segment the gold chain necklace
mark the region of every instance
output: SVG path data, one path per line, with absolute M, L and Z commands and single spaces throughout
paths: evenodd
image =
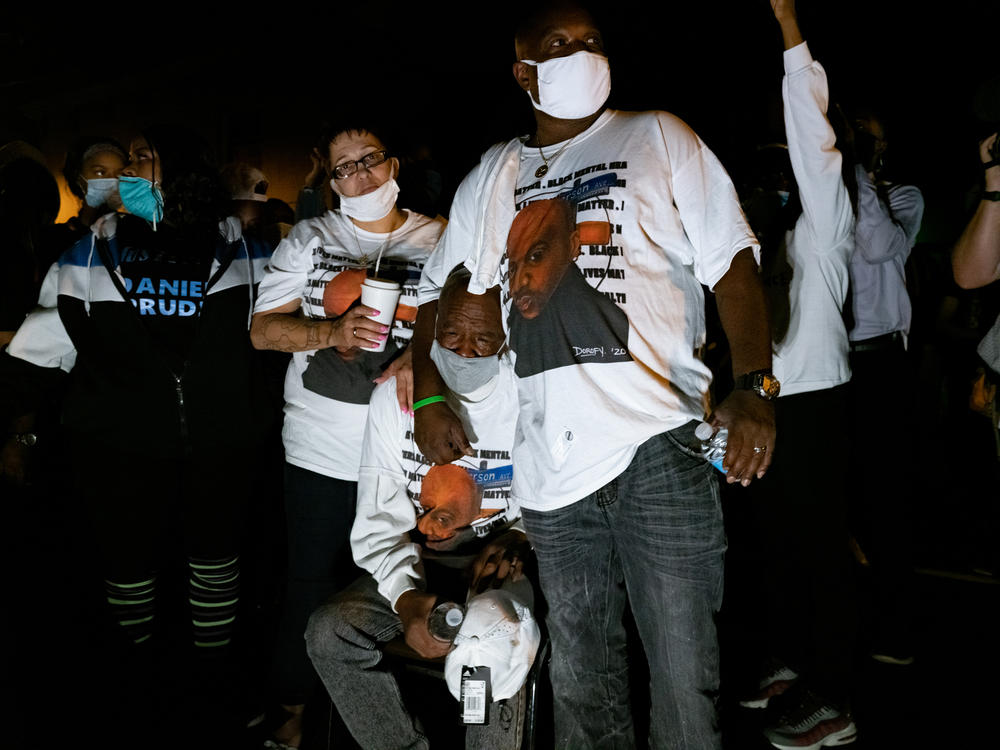
M 572 142 L 576 138 L 573 136 L 549 159 L 547 159 L 540 145 L 537 147 L 540 155 L 543 161 L 543 165 L 539 167 L 535 172 L 535 178 L 543 178 L 548 172 L 550 162 L 554 162 L 558 157 Z

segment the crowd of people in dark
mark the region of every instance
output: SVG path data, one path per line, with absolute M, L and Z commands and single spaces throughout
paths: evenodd
M 782 78 L 773 81 L 779 134 L 734 158 L 721 158 L 681 119 L 667 112 L 609 109 L 610 61 L 597 19 L 579 3 L 555 2 L 524 9 L 513 33 L 515 83 L 530 99 L 531 133 L 490 147 L 467 175 L 450 173 L 425 146 L 398 140 L 400 126 L 359 109 L 330 119 L 302 151 L 310 167 L 294 200 L 277 199 L 260 164 L 220 159 L 197 126 L 164 120 L 118 135 L 81 135 L 66 152 L 61 176 L 79 209 L 61 223 L 59 186 L 38 146 L 19 138 L 0 146 L 0 417 L 6 427 L 0 459 L 11 599 L 25 608 L 8 641 L 25 705 L 38 698 L 66 631 L 88 617 L 103 683 L 113 686 L 93 734 L 109 747 L 317 748 L 320 734 L 307 731 L 329 712 L 360 748 L 430 748 L 437 723 L 462 726 L 458 743 L 485 750 L 551 745 L 560 748 L 728 748 L 723 711 L 757 712 L 763 742 L 779 748 L 818 748 L 863 742 L 865 727 L 853 711 L 859 659 L 906 671 L 921 660 L 916 576 L 930 566 L 991 580 L 997 571 L 1000 343 L 1000 121 L 968 136 L 982 179 L 965 187 L 967 213 L 929 241 L 923 225 L 931 202 L 894 156 L 897 123 L 877 105 L 832 89 L 791 0 L 769 0 Z M 438 670 L 447 691 L 429 715 L 416 711 L 393 666 L 401 656 Z M 748 616 L 754 620 L 734 659 L 718 631 Z M 43 727 L 27 726 L 20 746 L 46 747 Z M 704 454 L 711 438 L 726 451 L 717 467 Z M 920 499 L 950 497 L 945 519 Z M 40 642 L 45 659 L 16 646 Z

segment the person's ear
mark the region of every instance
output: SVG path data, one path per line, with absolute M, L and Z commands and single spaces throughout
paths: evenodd
M 523 91 L 531 92 L 533 77 L 533 67 L 519 60 L 513 64 L 513 74 L 518 85 Z
M 395 157 L 390 157 L 391 166 L 394 167 L 391 175 L 392 179 L 399 181 L 398 180 L 400 169 L 400 163 L 399 159 Z
M 580 232 L 577 228 L 570 237 L 570 244 L 571 254 L 570 252 L 571 262 L 575 262 L 579 256 L 581 251 L 581 247 Z

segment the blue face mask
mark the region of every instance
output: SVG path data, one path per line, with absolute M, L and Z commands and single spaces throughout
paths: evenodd
M 156 184 L 144 178 L 131 176 L 120 176 L 118 180 L 119 184 L 119 194 L 126 211 L 133 215 L 138 216 L 152 222 L 155 231 L 157 222 L 162 221 L 164 204 L 162 193 Z
M 85 198 L 86 204 L 91 207 L 96 208 L 103 206 L 113 207 L 111 202 L 117 197 L 118 185 L 118 178 L 95 178 L 86 181 L 87 186 Z

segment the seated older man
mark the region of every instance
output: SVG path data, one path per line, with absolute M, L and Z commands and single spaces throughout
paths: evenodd
M 460 266 L 451 274 L 440 299 L 432 355 L 450 391 L 427 400 L 444 399 L 461 416 L 472 448 L 453 464 L 431 465 L 419 452 L 413 437 L 413 417 L 398 410 L 394 378 L 377 387 L 372 397 L 362 453 L 357 512 L 350 540 L 356 562 L 369 572 L 313 613 L 306 634 L 308 653 L 347 727 L 363 748 L 426 748 L 428 742 L 403 704 L 394 676 L 378 666 L 382 656 L 379 646 L 403 633 L 407 644 L 423 657 L 439 657 L 448 653 L 452 641 L 436 638 L 429 627 L 429 616 L 439 601 L 466 602 L 468 593 L 524 577 L 523 565 L 530 551 L 519 525 L 519 510 L 510 498 L 511 455 L 517 412 L 514 374 L 504 343 L 498 287 L 476 296 L 466 291 L 470 273 Z

